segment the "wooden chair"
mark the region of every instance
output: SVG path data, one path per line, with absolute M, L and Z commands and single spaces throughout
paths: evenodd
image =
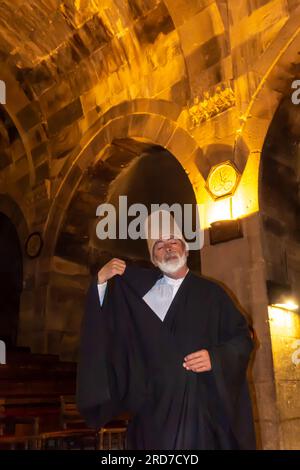
M 84 420 L 77 409 L 76 400 L 74 395 L 60 395 L 61 415 L 61 426 L 63 429 L 76 428 L 76 427 L 85 428 L 86 425 Z
M 6 435 L 2 435 L 4 436 L 0 436 L 0 450 L 36 450 L 40 448 L 39 440 L 39 436 L 33 435 L 35 436 L 20 436 Z
M 39 436 L 39 448 L 42 450 L 58 450 L 86 449 L 90 449 L 97 450 L 98 446 L 98 434 L 96 430 L 85 428 L 87 429 L 71 429 L 47 432 L 48 433 L 41 433 Z
M 60 396 L 61 404 L 61 425 L 64 430 L 78 429 L 78 431 L 83 430 L 82 437 L 84 440 L 84 431 L 97 433 L 98 437 L 98 443 L 97 445 L 98 449 L 125 449 L 125 439 L 128 422 L 128 415 L 121 416 L 117 419 L 109 422 L 102 428 L 97 431 L 87 428 L 85 422 L 79 412 L 76 405 L 75 397 L 74 395 Z
M 39 417 L 33 416 L 0 416 L 0 424 L 2 431 L 2 435 L 12 435 L 19 436 L 34 435 L 38 435 L 39 431 Z
M 125 446 L 127 427 L 131 416 L 127 413 L 125 413 L 120 415 L 115 419 L 107 423 L 106 425 L 99 429 L 99 450 L 124 450 Z
M 108 426 L 100 429 L 98 433 L 99 437 L 99 443 L 98 450 L 125 450 L 125 443 L 127 427 L 123 426 L 118 427 L 116 426 Z
M 25 449 L 38 449 L 39 417 L 13 416 L 2 416 L 0 419 L 0 427 L 1 431 L 0 442 L 0 449 L 14 449 L 18 448 Z
M 75 395 L 60 395 L 60 424 L 62 429 L 48 432 L 40 434 L 40 445 L 41 449 L 79 449 L 84 449 L 88 448 L 93 449 L 98 449 L 98 434 L 96 429 L 88 428 L 84 420 L 77 409 Z

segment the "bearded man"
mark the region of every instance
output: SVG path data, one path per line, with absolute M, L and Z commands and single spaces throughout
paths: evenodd
M 90 426 L 100 427 L 123 412 L 129 412 L 132 417 L 127 430 L 127 449 L 158 449 L 162 450 L 189 449 L 255 449 L 255 439 L 251 405 L 246 377 L 246 372 L 253 345 L 247 322 L 224 289 L 216 283 L 190 272 L 187 264 L 188 246 L 176 224 L 166 232 L 160 230 L 158 236 L 147 239 L 153 269 L 128 266 L 123 260 L 114 258 L 101 268 L 96 279 L 92 281 L 87 297 L 86 310 L 82 326 L 77 384 L 77 403 L 82 415 Z

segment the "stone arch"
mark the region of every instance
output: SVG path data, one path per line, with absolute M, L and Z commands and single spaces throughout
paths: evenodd
M 227 6 L 222 0 L 216 0 L 208 2 L 187 2 L 184 0 L 163 0 L 174 23 L 179 37 L 189 83 L 190 97 L 201 96 L 207 88 L 214 86 L 225 79 L 222 69 L 218 65 L 219 60 L 226 57 L 230 59 L 230 45 Z M 215 70 L 209 76 L 205 69 L 210 67 Z M 205 28 L 199 28 L 200 23 L 205 24 Z M 218 52 L 212 53 L 212 49 Z
M 143 106 L 147 106 L 148 112 L 142 112 L 142 103 L 129 103 L 129 107 L 136 108 L 134 112 L 124 113 L 124 104 L 118 109 L 111 110 L 102 120 L 102 126 L 92 135 L 86 137 L 72 163 L 69 167 L 65 166 L 61 175 L 62 180 L 50 211 L 44 235 L 46 259 L 42 257 L 38 260 L 39 266 L 39 278 L 48 279 L 48 293 L 45 297 L 45 307 L 47 322 L 49 330 L 45 330 L 46 344 L 46 350 L 50 352 L 60 351 L 63 358 L 75 358 L 79 330 L 81 318 L 80 313 L 82 309 L 78 308 L 83 301 L 86 288 L 90 278 L 87 266 L 83 263 L 61 258 L 59 253 L 56 249 L 59 235 L 69 206 L 84 177 L 91 167 L 103 164 L 101 176 L 104 180 L 112 181 L 116 176 L 114 168 L 109 165 L 105 167 L 106 158 L 110 148 L 117 140 L 117 144 L 126 149 L 126 139 L 136 142 L 136 155 L 144 147 L 158 145 L 169 151 L 184 170 L 186 178 L 191 186 L 195 201 L 199 202 L 198 186 L 203 180 L 201 165 L 203 165 L 201 150 L 191 136 L 175 122 L 179 110 L 170 107 L 168 111 L 169 117 L 154 113 L 155 108 L 165 106 L 165 103 L 150 103 L 143 99 Z M 77 313 L 70 318 L 67 312 L 75 311 L 69 300 L 76 297 Z M 63 301 L 66 316 L 62 315 L 62 295 L 67 299 Z M 62 282 L 64 286 L 64 292 L 60 291 L 58 287 Z M 61 246 L 66 247 L 69 241 L 64 239 Z M 70 294 L 65 297 L 66 291 Z M 152 108 L 153 113 L 148 111 Z M 73 295 L 74 285 L 76 288 Z M 82 233 L 83 237 L 87 235 Z
M 146 240 L 99 240 L 95 232 L 97 223 L 96 210 L 99 204 L 107 202 L 113 204 L 117 213 L 117 227 L 119 219 L 118 213 L 119 195 L 127 195 L 127 207 L 135 203 L 144 204 L 149 210 L 149 205 L 154 203 L 159 204 L 163 202 L 170 205 L 176 203 L 181 205 L 195 203 L 195 197 L 189 180 L 178 161 L 165 149 L 149 146 L 149 144 L 132 139 L 113 140 L 112 145 L 106 147 L 104 154 L 97 162 L 92 162 L 85 172 L 67 209 L 61 225 L 49 277 L 47 301 L 46 306 L 47 324 L 46 337 L 48 352 L 59 352 L 65 358 L 71 358 L 76 352 L 86 290 L 92 273 L 93 277 L 102 265 L 114 256 L 124 259 L 127 263 L 150 264 Z M 189 268 L 200 272 L 200 251 L 190 251 L 189 256 Z M 167 178 L 171 171 L 173 178 Z
M 91 162 L 102 158 L 106 147 L 115 139 L 136 138 L 152 144 L 164 147 L 178 160 L 186 172 L 193 188 L 197 203 L 200 198 L 198 190 L 200 183 L 203 187 L 204 175 L 210 165 L 202 157 L 202 152 L 197 143 L 189 133 L 178 125 L 176 121 L 165 115 L 143 111 L 140 109 L 136 112 L 120 115 L 120 111 L 124 111 L 122 104 L 114 110 L 112 118 L 109 114 L 100 121 L 102 125 L 96 130 L 94 125 L 94 133 L 90 132 L 76 150 L 77 154 L 65 165 L 60 186 L 50 210 L 44 232 L 45 246 L 45 252 L 53 254 L 57 237 L 64 213 L 74 194 L 84 172 Z M 150 106 L 151 100 L 142 100 L 144 105 Z M 135 103 L 129 103 L 128 106 L 135 107 Z M 165 102 L 161 102 L 161 107 L 165 107 Z
M 241 125 L 237 132 L 234 151 L 234 161 L 238 168 L 243 171 L 250 160 L 260 158 L 265 138 L 269 127 L 276 111 L 282 99 L 286 96 L 291 95 L 291 82 L 299 76 L 300 50 L 300 7 L 298 7 L 282 29 L 275 40 L 262 56 L 255 67 L 254 73 L 258 80 L 259 84 L 246 110 L 241 117 Z M 259 165 L 257 165 L 257 181 Z
M 130 138 L 113 140 L 105 149 L 100 159 L 91 162 L 81 179 L 66 211 L 63 223 L 60 228 L 58 240 L 56 244 L 54 256 L 58 256 L 82 264 L 87 264 L 91 267 L 87 254 L 90 248 L 99 259 L 99 253 L 106 253 L 109 257 L 118 256 L 124 259 L 147 262 L 148 258 L 148 252 L 146 242 L 141 240 L 99 240 L 96 235 L 96 226 L 99 221 L 96 216 L 96 210 L 99 205 L 105 203 L 112 204 L 116 211 L 116 222 L 118 226 L 119 214 L 119 196 L 126 196 L 126 208 L 137 203 L 142 204 L 150 210 L 151 205 L 164 203 L 170 205 L 179 203 L 182 208 L 184 204 L 195 204 L 196 200 L 190 181 L 177 159 L 164 148 Z M 199 252 L 192 250 L 189 255 L 189 264 L 191 268 L 200 271 L 200 259 Z M 103 265 L 105 261 L 99 260 L 99 266 Z

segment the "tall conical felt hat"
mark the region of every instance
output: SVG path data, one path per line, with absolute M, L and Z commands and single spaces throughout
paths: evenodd
M 144 226 L 144 230 L 145 236 L 147 240 L 148 248 L 150 255 L 151 261 L 154 262 L 153 257 L 153 249 L 156 242 L 160 240 L 164 240 L 174 238 L 182 240 L 187 250 L 189 249 L 188 245 L 186 241 L 183 236 L 182 232 L 171 213 L 163 208 L 158 210 L 150 213 L 150 215 L 146 218 Z

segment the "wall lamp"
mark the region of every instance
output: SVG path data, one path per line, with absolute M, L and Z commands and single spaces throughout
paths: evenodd
M 209 230 L 210 237 L 210 241 L 211 245 L 213 245 L 243 237 L 242 224 L 241 219 L 234 219 L 232 220 L 221 220 L 211 223 Z

